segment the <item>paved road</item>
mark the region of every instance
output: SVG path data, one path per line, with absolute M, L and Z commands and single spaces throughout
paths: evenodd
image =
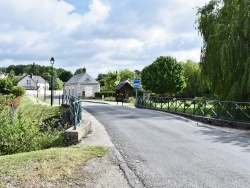
M 243 188 L 250 187 L 250 138 L 242 135 L 239 130 L 231 132 L 226 129 L 225 130 L 203 125 L 189 120 L 165 113 L 142 109 L 138 109 L 131 107 L 90 103 L 84 102 L 84 109 L 93 115 L 100 123 L 104 125 L 113 143 L 123 156 L 129 166 L 144 185 L 149 188 L 154 187 L 208 187 Z

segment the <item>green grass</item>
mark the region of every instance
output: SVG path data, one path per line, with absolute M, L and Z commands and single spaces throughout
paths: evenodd
M 36 122 L 41 123 L 45 120 L 49 118 L 56 117 L 58 118 L 63 111 L 65 111 L 66 108 L 61 106 L 53 106 L 39 105 L 35 104 L 27 97 L 23 97 L 21 101 L 20 106 L 18 109 L 18 112 L 20 116 L 26 116 Z
M 66 148 L 52 148 L 44 150 L 38 151 L 34 151 L 26 153 L 21 153 L 12 155 L 0 156 L 0 187 L 40 187 L 39 184 L 45 181 L 55 181 L 59 179 L 65 178 L 69 178 L 79 165 L 81 165 L 85 162 L 91 158 L 96 157 L 102 157 L 108 152 L 108 148 L 104 147 L 96 146 L 92 147 L 74 146 Z M 66 186 L 62 184 L 61 186 Z

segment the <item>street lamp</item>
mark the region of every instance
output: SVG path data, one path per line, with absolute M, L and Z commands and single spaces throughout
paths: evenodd
M 52 70 L 51 83 L 51 106 L 53 106 L 53 79 L 54 81 L 53 77 L 54 79 L 53 67 L 54 61 L 55 61 L 53 57 L 52 57 L 50 61 L 50 62 L 52 66 Z
M 37 99 L 38 97 L 38 79 L 37 81 L 37 85 L 36 83 L 37 89 Z

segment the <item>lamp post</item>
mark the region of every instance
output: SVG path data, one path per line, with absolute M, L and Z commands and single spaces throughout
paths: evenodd
M 51 106 L 53 106 L 53 82 L 54 78 L 53 67 L 54 61 L 55 61 L 53 57 L 52 57 L 50 61 L 50 62 L 52 66 L 52 70 L 51 83 Z
M 37 99 L 38 97 L 38 79 L 37 81 L 37 85 L 36 83 L 37 89 Z
M 46 99 L 46 79 L 45 81 L 44 85 L 45 83 L 44 88 L 44 102 Z

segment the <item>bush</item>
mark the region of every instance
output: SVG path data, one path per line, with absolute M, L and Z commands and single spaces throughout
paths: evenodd
M 16 86 L 12 87 L 11 93 L 15 96 L 18 97 L 16 96 L 21 96 L 25 95 L 25 91 L 26 92 L 24 88 L 21 86 Z
M 11 90 L 11 89 L 13 85 L 12 81 L 8 78 L 4 78 L 0 79 L 0 93 L 5 94 L 10 94 Z
M 137 96 L 143 96 L 143 94 L 142 90 L 138 89 L 137 92 Z M 133 96 L 136 96 L 136 90 L 134 88 L 133 92 Z

